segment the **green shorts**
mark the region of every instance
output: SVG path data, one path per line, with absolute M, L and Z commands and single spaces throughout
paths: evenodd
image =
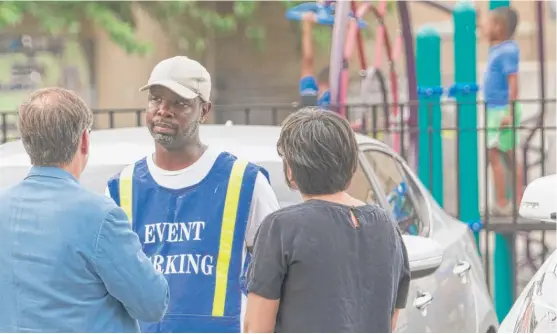
M 514 136 L 513 134 L 513 130 L 510 125 L 505 129 L 500 129 L 501 122 L 506 116 L 510 115 L 510 110 L 508 105 L 503 107 L 487 108 L 486 124 L 487 148 L 496 148 L 503 152 L 506 152 L 510 150 L 516 145 L 518 145 L 520 140 L 519 135 L 520 131 L 518 129 L 514 129 Z M 514 105 L 516 109 L 514 121 L 516 127 L 520 126 L 520 122 L 522 111 L 522 106 L 518 103 Z M 513 135 L 515 140 L 513 141 Z

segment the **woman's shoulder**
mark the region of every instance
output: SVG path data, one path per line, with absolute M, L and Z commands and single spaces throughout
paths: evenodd
M 312 210 L 310 206 L 308 206 L 307 202 L 304 202 L 300 203 L 283 207 L 273 212 L 266 217 L 271 219 L 284 218 L 289 218 L 297 216 L 301 214 L 302 213 L 307 212 Z
M 388 219 L 390 217 L 388 213 L 385 209 L 380 206 L 376 204 L 367 204 L 360 206 L 356 207 L 356 209 L 371 215 L 375 215 L 384 218 Z
M 362 214 L 360 218 L 369 223 L 373 223 L 374 226 L 381 226 L 391 228 L 398 227 L 394 220 L 388 212 L 387 210 L 380 206 L 375 204 L 368 204 L 366 205 L 355 208 Z

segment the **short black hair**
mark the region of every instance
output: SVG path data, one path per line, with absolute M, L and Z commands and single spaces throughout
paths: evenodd
M 491 11 L 495 19 L 499 21 L 505 28 L 505 38 L 511 38 L 513 37 L 517 27 L 519 18 L 517 11 L 510 7 L 497 7 Z
M 358 147 L 354 132 L 348 122 L 338 114 L 328 110 L 317 107 L 305 107 L 290 115 L 285 119 L 277 145 L 277 150 L 285 164 L 286 181 L 291 186 L 288 179 L 286 165 L 291 169 L 291 176 L 300 192 L 307 195 L 322 195 L 338 193 L 347 189 L 358 165 Z
M 318 73 L 317 78 L 318 83 L 328 83 L 329 81 L 330 71 L 330 67 L 328 66 L 324 68 Z

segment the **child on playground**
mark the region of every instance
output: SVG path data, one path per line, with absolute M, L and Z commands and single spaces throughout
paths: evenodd
M 329 76 L 329 67 L 326 67 L 321 70 L 316 77 L 313 71 L 314 59 L 312 33 L 313 23 L 316 22 L 316 14 L 312 12 L 305 12 L 302 18 L 302 59 L 301 78 L 299 84 L 300 93 L 302 106 L 315 106 L 328 107 L 330 103 Z
M 513 9 L 506 7 L 499 7 L 489 12 L 483 26 L 484 32 L 490 45 L 487 67 L 484 77 L 484 97 L 487 109 L 486 116 L 488 159 L 492 167 L 496 198 L 496 202 L 493 213 L 500 215 L 511 215 L 513 211 L 513 203 L 507 199 L 505 173 L 501 158 L 502 156 L 510 171 L 514 167 L 517 188 L 516 191 L 516 202 L 520 203 L 522 192 L 522 167 L 513 154 L 513 150 L 519 141 L 518 132 L 511 129 L 513 121 L 516 127 L 520 125 L 521 106 L 516 101 L 518 97 L 518 72 L 520 52 L 517 43 L 512 39 L 518 22 L 518 15 Z
M 313 12 L 305 12 L 302 17 L 302 57 L 301 76 L 299 86 L 302 107 L 309 106 L 319 106 L 327 109 L 331 103 L 331 97 L 329 83 L 330 67 L 326 66 L 315 76 L 313 71 L 314 63 L 314 59 L 312 31 L 313 25 L 317 20 L 317 15 Z M 351 125 L 354 130 L 358 130 L 362 126 L 361 122 L 361 118 L 357 118 L 356 121 L 351 121 Z

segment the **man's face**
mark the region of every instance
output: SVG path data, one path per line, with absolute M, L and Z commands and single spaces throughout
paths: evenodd
M 192 142 L 198 140 L 198 134 L 199 124 L 204 121 L 210 109 L 211 104 L 207 102 L 203 102 L 199 97 L 191 100 L 185 99 L 165 87 L 159 86 L 152 86 L 149 91 L 148 105 L 146 116 L 146 124 L 151 134 L 155 141 L 167 149 L 178 149 Z

